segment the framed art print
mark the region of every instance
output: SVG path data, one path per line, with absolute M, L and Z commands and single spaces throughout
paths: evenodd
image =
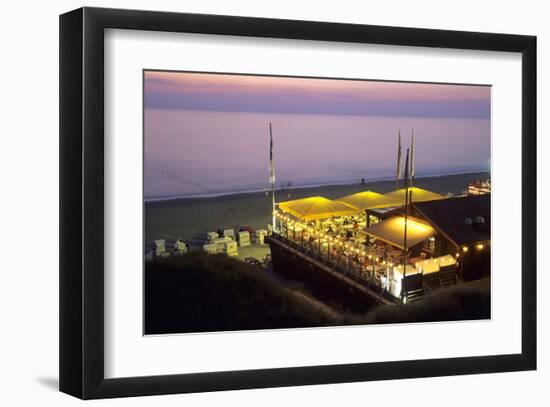
M 60 390 L 84 399 L 527 370 L 536 369 L 536 38 L 527 36 L 206 15 L 84 8 L 60 16 L 61 267 L 60 272 Z

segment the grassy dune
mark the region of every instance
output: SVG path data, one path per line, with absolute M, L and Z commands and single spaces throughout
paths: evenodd
M 355 316 L 350 319 L 350 323 L 369 324 L 394 323 L 429 322 L 488 319 L 491 315 L 490 286 L 490 278 L 457 285 L 439 290 L 429 295 L 425 295 L 422 300 L 411 304 L 390 306 L 379 306 L 363 316 Z
M 490 283 L 489 279 L 441 290 L 414 304 L 391 306 L 379 306 L 364 314 L 356 314 L 332 310 L 312 299 L 305 289 L 298 286 L 289 289 L 258 268 L 221 255 L 208 255 L 199 251 L 182 256 L 146 263 L 145 274 L 145 332 L 151 334 L 247 330 L 387 323 L 445 321 L 471 319 L 484 319 L 490 317 Z
M 183 256 L 147 263 L 145 270 L 145 321 L 147 334 L 243 330 L 256 329 L 288 328 L 322 326 L 332 323 L 330 315 L 280 285 L 258 268 L 222 255 L 210 255 L 197 251 Z

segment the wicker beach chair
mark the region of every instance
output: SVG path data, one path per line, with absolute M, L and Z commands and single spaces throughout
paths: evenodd
M 223 235 L 224 237 L 228 237 L 234 240 L 235 240 L 235 233 L 233 229 L 224 229 L 223 231 Z
M 219 234 L 216 232 L 208 232 L 207 235 L 207 240 L 210 244 L 219 238 Z
M 237 242 L 233 241 L 226 241 L 224 245 L 224 251 L 227 256 L 229 256 L 233 257 L 238 256 L 238 249 Z
M 180 238 L 179 236 L 174 245 L 174 250 L 176 254 L 181 255 L 182 255 L 188 252 L 188 247 L 181 237 Z
M 167 252 L 166 249 L 166 243 L 165 239 L 159 239 L 154 241 L 155 247 L 155 256 L 162 257 L 164 257 Z
M 204 251 L 209 254 L 215 254 L 219 253 L 218 245 L 215 243 L 207 243 L 209 244 L 205 244 L 202 246 L 203 250 Z
M 260 230 L 256 230 L 255 235 L 256 240 L 256 244 L 264 244 L 264 239 L 267 234 L 267 230 L 265 229 L 258 229 Z
M 238 233 L 238 236 L 239 246 L 242 247 L 250 246 L 251 243 L 250 238 L 250 233 L 247 231 L 242 231 Z

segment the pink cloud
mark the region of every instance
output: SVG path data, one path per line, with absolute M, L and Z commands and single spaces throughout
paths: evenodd
M 307 96 L 317 99 L 337 100 L 342 99 L 348 100 L 353 99 L 365 101 L 442 101 L 465 100 L 490 100 L 490 86 L 474 86 L 395 82 L 384 82 L 361 80 L 336 80 L 284 77 L 253 76 L 243 75 L 145 71 L 145 90 L 156 92 L 201 94 L 205 95 L 220 94 L 237 94 L 241 96 L 261 96 L 294 95 Z

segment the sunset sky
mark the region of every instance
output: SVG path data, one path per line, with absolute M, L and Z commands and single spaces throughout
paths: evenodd
M 145 108 L 276 113 L 286 113 L 418 117 L 475 118 L 490 118 L 490 86 L 465 86 L 393 82 L 381 82 L 358 80 L 335 80 L 300 78 L 235 75 L 220 75 L 171 72 L 145 71 Z
M 490 161 L 491 114 L 490 86 L 443 85 L 416 83 L 318 79 L 240 75 L 144 71 L 145 195 L 149 198 L 172 196 L 201 196 L 239 191 L 262 190 L 268 181 L 269 123 L 273 124 L 274 155 L 276 162 L 277 182 L 303 186 L 331 183 L 348 183 L 364 178 L 371 180 L 391 177 L 395 175 L 397 134 L 402 130 L 404 148 L 409 147 L 412 128 L 415 135 L 415 163 L 418 176 L 489 170 Z

